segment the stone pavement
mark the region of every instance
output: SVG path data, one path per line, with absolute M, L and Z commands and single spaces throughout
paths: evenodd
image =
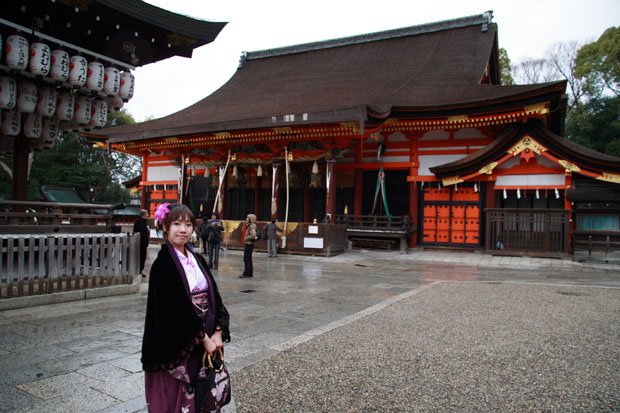
M 338 350 L 344 354 L 357 354 L 355 342 L 340 342 L 333 337 L 364 338 L 368 335 L 366 323 L 374 322 L 373 317 L 382 317 L 388 328 L 423 328 L 429 337 L 435 330 L 444 331 L 448 322 L 463 315 L 449 303 L 468 297 L 474 311 L 483 311 L 485 302 L 507 302 L 513 297 L 535 297 L 550 288 L 582 288 L 588 291 L 606 291 L 608 295 L 587 294 L 592 301 L 577 314 L 588 314 L 587 322 L 595 324 L 602 310 L 606 311 L 603 325 L 619 326 L 620 265 L 586 264 L 565 260 L 534 258 L 494 257 L 483 254 L 440 251 L 410 251 L 407 255 L 396 252 L 352 251 L 331 258 L 281 255 L 274 260 L 255 252 L 255 279 L 238 279 L 243 267 L 241 251 L 222 252 L 216 279 L 231 316 L 233 341 L 227 346 L 227 359 L 233 375 L 237 411 L 356 411 L 335 407 L 327 408 L 311 397 L 311 405 L 302 406 L 297 399 L 272 401 L 270 407 L 251 404 L 257 383 L 277 390 L 282 383 L 263 383 L 264 369 L 268 367 L 291 374 L 305 371 L 306 365 L 293 365 L 293 371 L 284 369 L 296 354 L 304 354 L 327 337 L 342 347 Z M 0 412 L 145 412 L 143 377 L 139 360 L 147 286 L 145 282 L 138 293 L 4 311 L 0 313 Z M 391 399 L 406 411 L 428 410 L 432 404 L 414 401 L 426 396 L 392 388 Z M 437 311 L 427 313 L 428 325 L 413 325 L 407 317 L 421 297 L 429 302 L 425 305 Z M 338 375 L 351 378 L 367 377 L 366 364 L 344 363 Z M 607 329 L 613 340 L 598 342 L 598 350 L 610 351 L 618 364 L 618 329 Z M 486 405 L 463 398 L 465 405 L 444 409 L 451 411 L 472 411 L 474 406 L 492 412 L 497 404 Z M 542 295 L 540 300 L 553 302 L 552 308 L 561 313 L 566 303 L 557 298 L 571 293 Z M 616 400 L 620 400 L 620 378 L 603 376 Z M 520 307 L 522 311 L 508 312 L 510 323 L 522 326 L 519 315 L 539 301 L 532 301 L 530 306 Z M 395 342 L 404 347 L 396 353 L 411 354 L 406 344 L 416 342 L 394 336 Z M 496 288 L 491 293 L 481 296 L 473 293 L 482 284 Z M 288 389 L 290 395 L 303 394 L 303 383 Z M 423 372 L 430 377 L 447 373 L 428 369 Z M 544 324 L 538 332 L 552 331 L 550 324 Z M 420 386 L 425 391 L 437 393 L 437 388 Z M 151 247 L 149 260 L 155 256 L 158 247 Z M 407 312 L 398 308 L 405 305 L 413 305 Z M 521 286 L 526 286 L 527 292 L 513 290 Z M 468 364 L 458 364 L 462 367 L 480 369 Z M 438 340 L 439 349 L 447 340 Z M 391 411 L 370 408 L 366 411 Z M 459 324 L 450 324 L 456 332 Z M 607 308 L 595 307 L 604 302 Z M 235 412 L 235 405 L 226 410 Z M 555 343 L 559 346 L 572 343 Z

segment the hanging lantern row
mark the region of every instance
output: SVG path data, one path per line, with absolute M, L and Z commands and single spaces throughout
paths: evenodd
M 68 52 L 62 49 L 51 50 L 50 46 L 42 42 L 34 42 L 30 45 L 27 38 L 18 34 L 7 37 L 4 60 L 8 69 L 26 72 L 44 79 L 49 79 L 55 82 L 67 82 L 72 87 L 87 93 L 94 93 L 104 97 L 120 97 L 125 103 L 134 96 L 135 78 L 131 73 L 126 71 L 122 72 L 116 67 L 106 67 L 99 61 L 89 61 L 81 54 L 71 56 Z M 0 47 L 3 39 L 0 35 Z
M 58 91 L 54 88 L 45 86 L 39 87 L 30 81 L 17 81 L 10 77 L 0 76 L 0 108 L 3 112 L 2 133 L 9 136 L 16 136 L 20 133 L 21 115 L 29 115 L 23 119 L 39 119 L 37 123 L 42 124 L 42 118 L 55 118 L 61 122 L 61 130 L 77 130 L 85 128 L 103 128 L 107 122 L 108 106 L 118 110 L 122 106 L 122 102 L 113 97 L 107 100 L 76 94 L 71 91 Z M 38 138 L 37 133 L 29 130 L 29 126 L 24 122 L 24 131 L 29 138 Z M 9 124 L 4 122 L 5 118 L 10 120 Z

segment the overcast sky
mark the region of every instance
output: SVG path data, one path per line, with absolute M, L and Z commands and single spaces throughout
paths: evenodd
M 607 28 L 620 25 L 620 0 L 434 0 L 430 1 L 410 0 L 313 0 L 309 1 L 279 0 L 147 0 L 147 2 L 168 10 L 204 20 L 229 22 L 214 42 L 194 50 L 192 59 L 176 57 L 135 69 L 136 85 L 133 99 L 124 106 L 139 122 L 148 117 L 161 117 L 178 111 L 209 95 L 223 84 L 235 73 L 242 51 L 253 51 L 392 29 L 479 14 L 493 9 L 493 21 L 498 24 L 499 46 L 505 48 L 513 64 L 527 58 L 541 58 L 549 47 L 558 42 L 572 41 L 587 42 L 596 40 Z

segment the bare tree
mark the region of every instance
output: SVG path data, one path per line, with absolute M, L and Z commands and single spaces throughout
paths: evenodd
M 577 54 L 583 43 L 573 41 L 556 43 L 549 48 L 547 54 L 547 59 L 554 67 L 561 77 L 567 80 L 569 97 L 569 110 L 579 105 L 584 97 L 584 79 L 575 75 Z
M 578 106 L 583 99 L 584 94 L 583 85 L 583 79 L 575 76 L 575 62 L 577 53 L 581 46 L 580 42 L 573 41 L 555 43 L 547 50 L 543 59 L 527 59 L 517 64 L 513 68 L 513 77 L 516 84 L 528 84 L 543 83 L 561 80 L 566 80 L 568 85 L 569 101 L 569 110 L 576 106 Z

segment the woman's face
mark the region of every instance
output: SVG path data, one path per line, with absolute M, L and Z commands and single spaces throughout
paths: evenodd
M 168 240 L 176 249 L 180 251 L 184 251 L 185 244 L 189 242 L 191 237 L 194 230 L 192 223 L 187 217 L 185 217 L 171 222 L 169 228 L 166 229 Z

